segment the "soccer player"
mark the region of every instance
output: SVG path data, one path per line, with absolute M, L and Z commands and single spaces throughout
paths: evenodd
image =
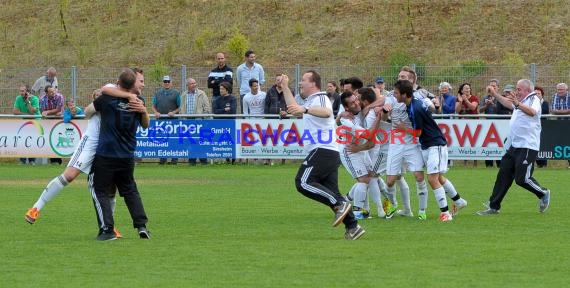
M 305 140 L 303 144 L 308 154 L 301 165 L 295 179 L 296 188 L 302 194 L 331 208 L 335 214 L 332 226 L 337 226 L 342 222 L 345 226 L 345 240 L 358 240 L 366 231 L 359 225 L 352 212 L 351 205 L 339 192 L 338 183 L 338 168 L 340 161 L 337 145 L 332 138 L 335 128 L 332 105 L 326 94 L 321 91 L 321 77 L 315 70 L 309 70 L 303 74 L 300 84 L 300 93 L 307 97 L 304 105 L 297 104 L 289 87 L 289 79 L 287 75 L 282 75 L 280 86 L 283 91 L 289 114 L 302 117 L 305 131 L 304 135 L 310 135 L 311 139 Z
M 347 150 L 347 145 L 358 145 L 362 142 L 371 141 L 371 136 L 378 127 L 380 118 L 378 116 L 375 122 L 371 126 L 365 135 L 366 128 L 363 128 L 360 99 L 352 93 L 348 92 L 343 92 L 340 99 L 345 110 L 344 114 L 348 114 L 351 117 L 340 117 L 341 125 L 339 129 L 340 132 L 339 137 L 341 161 L 343 165 L 350 175 L 357 181 L 352 187 L 348 195 L 349 199 L 352 199 L 354 204 L 353 212 L 357 219 L 363 219 L 368 212 L 363 209 L 368 206 L 367 190 L 374 189 L 373 195 L 377 195 L 378 201 L 374 201 L 378 206 L 379 211 L 383 211 L 381 204 L 379 186 L 368 187 L 373 177 L 372 164 L 369 156 L 368 151 L 363 151 L 351 153 Z
M 375 141 L 370 141 L 366 143 L 372 146 L 368 151 L 369 156 L 372 162 L 372 171 L 374 175 L 369 184 L 369 194 L 374 202 L 378 207 L 378 214 L 381 218 L 385 217 L 390 208 L 382 206 L 380 193 L 389 201 L 390 205 L 397 205 L 394 195 L 388 193 L 386 184 L 382 178 L 386 173 L 387 155 L 389 144 L 389 134 L 391 129 L 391 125 L 388 121 L 388 114 L 382 109 L 386 98 L 381 94 L 379 89 L 362 88 L 358 90 L 363 108 L 364 122 L 364 126 L 368 128 L 374 127 L 376 121 L 380 117 L 380 124 L 375 126 L 380 129 L 375 131 L 373 137 L 376 137 Z
M 64 189 L 70 183 L 76 179 L 81 173 L 88 174 L 91 168 L 99 138 L 100 122 L 100 116 L 98 112 L 91 116 L 85 118 L 89 119 L 85 132 L 78 146 L 74 152 L 64 172 L 53 179 L 49 182 L 42 192 L 40 196 L 33 206 L 28 210 L 25 216 L 25 220 L 30 224 L 34 224 L 38 218 L 43 207 Z M 129 92 L 123 92 L 115 88 L 114 84 L 109 84 L 103 89 L 107 89 L 107 94 L 116 97 L 126 98 L 133 102 L 137 95 Z M 101 88 L 93 91 L 91 96 L 92 100 L 101 95 Z M 113 197 L 111 204 L 114 211 L 115 200 Z M 120 238 L 121 234 L 115 229 L 116 236 Z
M 459 201 L 457 209 L 465 207 L 468 203 L 458 195 L 450 181 L 441 175 L 447 172 L 447 163 L 448 157 L 446 141 L 440 129 L 434 119 L 428 107 L 421 100 L 414 97 L 413 85 L 410 81 L 404 80 L 398 80 L 395 85 L 394 94 L 398 102 L 406 104 L 406 112 L 411 122 L 414 133 L 418 133 L 422 156 L 427 168 L 428 181 L 434 192 L 435 197 L 441 212 L 439 218 L 441 222 L 452 221 L 452 216 L 447 205 L 446 190 L 443 186 L 447 185 L 449 189 L 453 189 L 455 195 L 451 199 Z M 404 123 L 400 123 L 396 129 L 406 130 L 407 128 Z

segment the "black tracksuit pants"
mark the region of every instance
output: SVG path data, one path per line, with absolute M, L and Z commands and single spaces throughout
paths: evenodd
M 338 186 L 338 168 L 341 162 L 339 152 L 328 149 L 320 148 L 316 148 L 309 152 L 309 154 L 304 160 L 299 169 L 295 179 L 296 189 L 305 196 L 328 206 L 332 209 L 341 202 L 345 202 L 345 198 L 340 194 Z M 356 226 L 357 222 L 351 210 L 348 215 L 344 218 L 343 222 L 347 228 L 352 228 Z
M 114 184 L 116 186 L 120 196 L 123 197 L 132 219 L 134 228 L 146 227 L 148 221 L 141 198 L 134 179 L 134 158 L 109 158 L 96 155 L 89 176 L 90 186 L 94 188 L 91 191 L 100 229 L 104 230 L 113 229 L 114 225 L 113 213 L 111 208 L 108 188 Z
M 547 190 L 546 188 L 540 186 L 539 184 L 532 176 L 534 168 L 533 164 L 537 157 L 538 151 L 525 148 L 516 148 L 510 147 L 502 158 L 499 171 L 494 185 L 493 192 L 489 200 L 489 207 L 495 209 L 500 210 L 502 200 L 506 195 L 514 180 L 516 184 L 524 188 L 534 194 L 540 199 L 544 196 Z

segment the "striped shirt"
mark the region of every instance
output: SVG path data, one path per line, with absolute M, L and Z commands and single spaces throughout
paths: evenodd
M 553 95 L 552 108 L 552 110 L 563 110 L 570 109 L 570 96 L 568 92 L 563 96 L 559 96 L 561 95 L 555 94 Z
M 40 108 L 42 112 L 44 111 L 56 109 L 62 110 L 60 111 L 63 112 L 64 102 L 64 98 L 62 94 L 58 93 L 57 92 L 53 98 L 51 98 L 47 95 L 43 96 L 40 100 Z

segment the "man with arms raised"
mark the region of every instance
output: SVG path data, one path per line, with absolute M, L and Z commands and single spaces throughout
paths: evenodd
M 366 232 L 357 222 L 351 210 L 351 206 L 339 192 L 338 183 L 338 168 L 340 161 L 337 145 L 332 138 L 335 128 L 332 105 L 326 94 L 321 91 L 321 77 L 316 71 L 310 70 L 303 74 L 300 84 L 300 93 L 307 95 L 307 100 L 303 106 L 297 104 L 289 87 L 289 78 L 284 74 L 281 80 L 281 85 L 289 113 L 298 116 L 302 115 L 304 128 L 312 139 L 303 143 L 308 154 L 298 171 L 295 181 L 297 190 L 302 194 L 331 208 L 336 215 L 332 224 L 336 226 L 343 222 L 346 229 L 345 236 L 346 240 L 357 240 Z

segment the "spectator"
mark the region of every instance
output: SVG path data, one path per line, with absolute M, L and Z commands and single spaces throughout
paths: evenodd
M 162 118 L 163 119 L 174 119 L 174 116 L 180 112 L 180 106 L 181 102 L 180 97 L 180 92 L 172 87 L 172 81 L 170 76 L 167 75 L 163 77 L 163 82 L 162 87 L 154 94 L 152 104 L 152 110 L 154 114 L 156 119 Z M 159 165 L 163 165 L 167 162 L 167 158 L 160 158 Z M 176 165 L 178 160 L 177 158 L 172 158 L 170 164 Z M 167 117 L 161 117 L 161 115 L 167 115 Z
M 275 78 L 275 84 L 268 90 L 266 94 L 265 101 L 264 114 L 279 114 L 280 118 L 283 118 L 287 116 L 287 111 L 286 102 L 284 98 L 283 91 L 280 86 L 281 82 L 282 74 L 278 74 Z M 281 163 L 283 164 L 285 163 L 285 159 L 281 159 Z M 270 161 L 269 164 L 271 165 L 274 163 Z
M 213 69 L 211 71 L 208 77 L 208 82 L 207 87 L 212 89 L 212 107 L 219 96 L 220 98 L 220 82 L 226 82 L 233 83 L 233 69 L 226 64 L 226 59 L 224 53 L 217 53 L 216 56 L 217 66 Z
M 46 72 L 46 75 L 43 76 L 37 79 L 32 87 L 31 92 L 32 94 L 37 95 L 41 98 L 45 95 L 45 87 L 49 85 L 50 86 L 56 88 L 54 89 L 58 89 L 57 71 L 54 67 L 50 67 Z
M 264 114 L 279 114 L 281 118 L 287 116 L 287 112 L 286 101 L 285 103 L 283 92 L 280 86 L 281 78 L 281 74 L 278 74 L 275 79 L 275 84 L 267 91 L 265 101 Z
M 459 87 L 457 99 L 455 107 L 457 114 L 478 114 L 479 100 L 477 96 L 471 94 L 471 85 L 468 83 L 464 83 Z
M 459 88 L 456 104 L 456 113 L 464 115 L 468 114 L 473 115 L 478 114 L 479 100 L 477 96 L 471 94 L 471 85 L 468 83 L 462 83 Z M 473 166 L 476 167 L 477 165 L 477 160 L 473 160 Z M 467 160 L 465 160 L 463 164 L 467 165 Z
M 550 114 L 550 107 L 548 102 L 545 98 L 544 100 L 544 89 L 540 86 L 535 86 L 535 92 L 541 101 L 541 109 L 542 113 L 540 114 L 545 115 Z
M 556 85 L 557 93 L 553 95 L 551 114 L 556 115 L 570 115 L 570 101 L 568 85 L 565 83 L 560 83 Z M 570 169 L 570 160 L 568 160 L 568 164 L 569 164 L 568 168 Z M 564 119 L 569 119 L 567 118 L 561 118 Z
M 485 96 L 481 98 L 480 104 L 478 110 L 479 108 L 479 113 L 488 114 L 497 114 L 496 112 L 497 107 L 497 103 L 500 103 L 494 98 L 493 94 L 495 93 L 491 93 L 489 92 L 489 88 L 498 93 L 499 89 L 499 83 L 497 79 L 491 79 L 487 87 L 488 95 Z M 491 161 L 491 165 L 492 167 L 492 163 Z
M 243 103 L 243 98 L 250 90 L 249 84 L 249 80 L 254 78 L 258 80 L 261 87 L 265 84 L 264 71 L 262 65 L 256 63 L 256 55 L 252 50 L 248 50 L 245 54 L 245 62 L 238 66 L 236 71 L 237 75 L 237 85 L 239 85 L 240 103 Z M 243 113 L 243 106 L 242 111 Z
M 255 78 L 249 80 L 250 91 L 244 96 L 243 101 L 243 114 L 250 115 L 260 115 L 264 114 L 264 110 L 265 104 L 266 93 L 260 90 L 259 81 Z
M 187 82 L 187 90 L 183 91 L 181 95 L 181 114 L 212 114 L 212 109 L 210 103 L 206 94 L 203 90 L 198 89 L 196 80 L 192 78 L 188 78 L 186 84 Z M 189 165 L 195 166 L 197 162 L 197 158 L 189 158 Z M 200 163 L 204 165 L 208 163 L 206 158 L 199 158 Z M 202 118 L 191 118 L 194 119 L 204 119 Z
M 496 79 L 491 79 L 486 89 L 489 94 L 482 98 L 479 107 L 479 113 L 490 115 L 497 114 L 497 109 L 501 104 L 496 100 L 494 96 L 499 90 L 499 81 Z M 485 165 L 488 169 L 493 167 L 493 160 L 485 160 Z M 497 167 L 500 167 L 500 160 L 496 160 Z M 492 117 L 487 117 L 487 119 L 492 119 Z
M 232 94 L 232 85 L 227 82 L 222 82 L 220 85 L 220 98 L 216 102 L 214 108 L 214 114 L 236 114 L 237 110 L 236 98 Z M 231 119 L 229 118 L 223 118 L 226 119 Z
M 63 95 L 59 93 L 56 89 L 50 85 L 46 85 L 44 89 L 45 94 L 40 100 L 40 104 L 41 114 L 43 117 L 54 116 L 61 117 L 63 113 L 64 103 L 64 99 Z M 57 164 L 62 165 L 62 158 L 50 158 L 50 164 Z
M 338 85 L 335 81 L 329 81 L 327 82 L 326 91 L 327 95 L 332 104 L 333 112 L 334 117 L 336 118 L 339 109 L 340 103 L 340 89 Z
M 364 87 L 363 81 L 360 78 L 356 77 L 349 77 L 351 78 L 344 79 L 344 84 L 342 85 L 343 89 L 343 92 L 351 92 L 351 93 L 363 87 Z M 345 109 L 340 109 L 343 110 Z
M 66 101 L 66 107 L 65 107 L 63 115 L 63 119 L 65 123 L 69 123 L 71 119 L 74 119 L 78 117 L 76 116 L 83 116 L 84 112 L 82 108 L 76 106 L 74 99 L 70 99 Z
M 550 113 L 550 109 L 549 104 L 544 98 L 544 92 L 543 88 L 539 86 L 535 86 L 535 87 L 534 91 L 541 102 L 541 115 L 546 115 Z M 539 168 L 547 167 L 547 159 L 538 159 L 537 157 L 536 164 Z
M 438 105 L 434 103 L 435 109 L 435 114 L 455 114 L 455 105 L 457 100 L 455 96 L 450 93 L 452 86 L 447 82 L 441 82 L 439 86 L 440 95 L 436 97 Z
M 214 114 L 236 114 L 237 110 L 236 97 L 232 95 L 232 85 L 227 82 L 222 82 L 220 85 L 220 96 L 217 100 L 214 107 Z M 235 159 L 231 159 L 231 164 L 235 164 Z M 226 162 L 229 163 L 230 159 L 226 157 Z M 223 119 L 232 119 L 230 118 L 220 118 Z
M 19 87 L 19 95 L 17 95 L 14 103 L 13 114 L 16 115 L 40 115 L 40 109 L 39 98 L 36 96 L 31 94 L 28 86 L 24 85 Z M 26 164 L 26 159 L 30 165 L 35 165 L 35 158 L 20 158 L 21 164 Z
M 381 95 L 386 96 L 388 95 L 388 91 L 385 88 L 385 82 L 383 77 L 380 76 L 376 78 L 374 87 L 378 89 L 379 90 Z
M 496 110 L 496 114 L 503 115 L 510 115 L 512 114 L 512 110 L 506 107 L 499 102 L 497 100 Z M 507 86 L 506 84 L 503 90 L 502 96 L 507 97 L 511 94 L 515 95 L 513 94 L 515 93 L 515 89 L 514 85 L 508 84 Z
M 554 115 L 566 115 L 570 114 L 570 99 L 568 89 L 568 85 L 565 83 L 560 83 L 556 85 L 557 93 L 553 95 L 552 99 L 552 106 L 551 113 Z

